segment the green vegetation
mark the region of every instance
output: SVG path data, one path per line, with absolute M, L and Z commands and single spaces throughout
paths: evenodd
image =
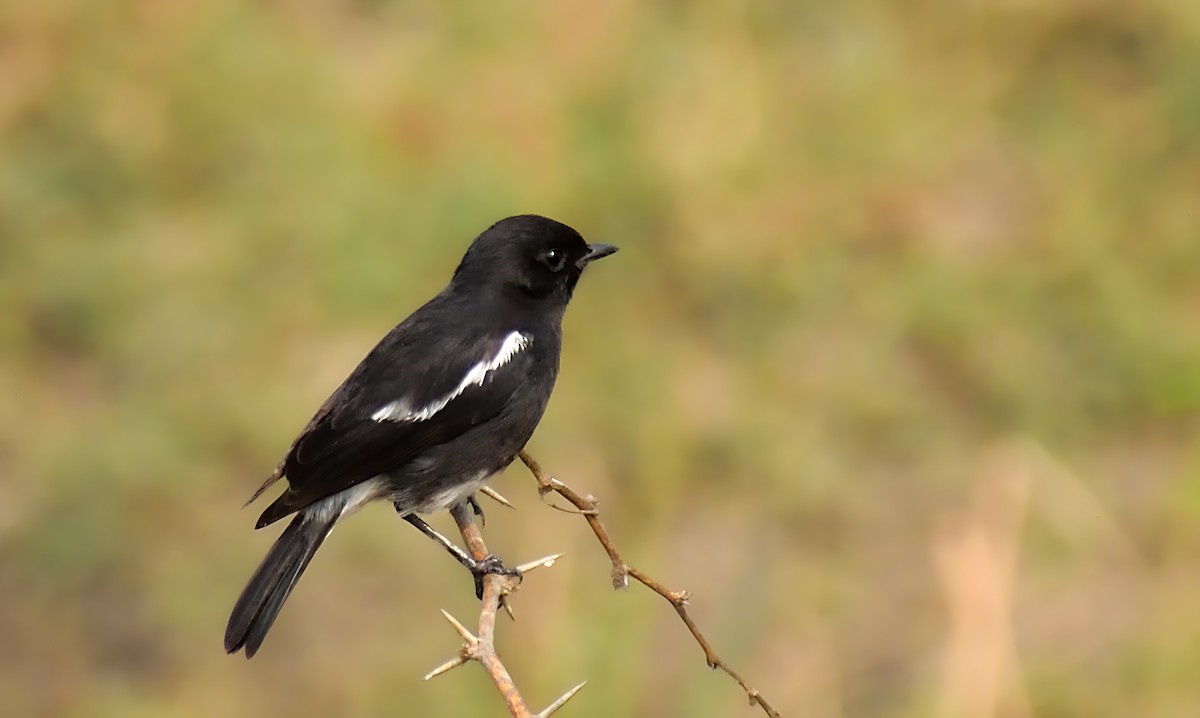
M 251 531 L 256 510 L 238 510 L 314 409 L 378 337 L 444 283 L 471 236 L 502 215 L 538 211 L 623 250 L 588 276 L 568 315 L 563 376 L 531 452 L 578 489 L 600 495 L 613 533 L 630 559 L 671 585 L 693 590 L 695 615 L 722 654 L 788 716 L 1038 716 L 1102 718 L 1194 716 L 1200 695 L 1200 114 L 1200 4 L 1174 0 L 962 3 L 456 3 L 59 0 L 0 4 L 0 713 L 16 716 L 297 716 L 502 715 L 494 690 L 474 667 L 424 685 L 419 677 L 457 648 L 437 608 L 468 618 L 476 605 L 464 572 L 381 506 L 364 512 L 327 543 L 254 662 L 223 656 L 220 638 L 230 605 L 275 533 Z M 644 591 L 607 592 L 608 566 L 579 519 L 542 507 L 520 466 L 496 485 L 521 511 L 489 510 L 488 543 L 512 562 L 567 550 L 566 560 L 526 582 L 498 645 L 525 695 L 539 705 L 586 677 L 590 684 L 562 716 L 755 716 L 731 681 L 705 671 L 700 653 L 664 602 Z

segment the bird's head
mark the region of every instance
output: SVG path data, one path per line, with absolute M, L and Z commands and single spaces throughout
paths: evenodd
M 588 244 L 577 231 L 566 225 L 538 215 L 518 215 L 501 220 L 486 230 L 474 240 L 455 272 L 453 284 L 473 288 L 494 288 L 516 293 L 534 300 L 565 304 L 570 298 L 574 288 L 584 269 L 590 262 L 617 252 L 617 247 L 601 244 Z

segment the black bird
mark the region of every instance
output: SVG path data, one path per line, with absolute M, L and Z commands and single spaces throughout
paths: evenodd
M 575 229 L 541 216 L 523 215 L 500 220 L 473 240 L 447 287 L 388 333 L 323 404 L 251 501 L 284 476 L 290 486 L 260 515 L 256 529 L 295 513 L 235 603 L 223 641 L 229 654 L 243 648 L 248 658 L 254 655 L 303 571 L 336 523 L 372 500 L 390 500 L 401 515 L 428 533 L 432 532 L 417 516 L 464 504 L 493 475 L 511 463 L 532 435 L 545 410 L 558 373 L 563 312 L 586 265 L 617 250 L 613 246 L 587 243 Z

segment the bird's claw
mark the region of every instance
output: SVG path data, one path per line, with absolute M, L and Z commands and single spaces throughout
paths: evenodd
M 484 510 L 476 498 L 475 494 L 472 494 L 466 498 L 466 501 L 470 506 L 474 515 L 480 519 L 480 526 L 486 526 L 486 518 Z
M 481 560 L 472 560 L 471 564 L 467 566 L 474 579 L 477 599 L 483 600 L 483 577 L 489 574 L 512 576 L 521 576 L 518 571 L 504 566 L 500 557 L 494 554 L 490 554 Z

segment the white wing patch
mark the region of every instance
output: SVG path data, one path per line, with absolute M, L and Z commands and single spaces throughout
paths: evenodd
M 370 416 L 374 421 L 417 422 L 428 420 L 472 385 L 481 386 L 486 380 L 488 373 L 505 365 L 519 352 L 528 347 L 532 342 L 532 336 L 521 332 L 513 331 L 507 335 L 495 356 L 475 364 L 452 392 L 423 407 L 414 408 L 406 397 L 390 402 Z

